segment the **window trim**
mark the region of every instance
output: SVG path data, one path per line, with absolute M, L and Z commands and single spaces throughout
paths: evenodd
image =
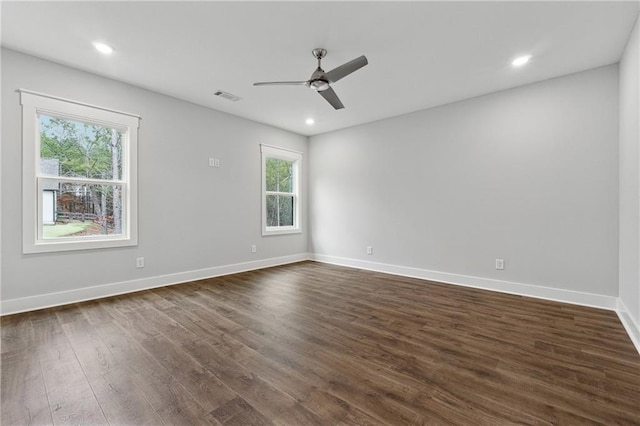
M 139 116 L 93 105 L 22 89 L 18 89 L 22 109 L 22 131 L 23 175 L 22 182 L 23 254 L 132 246 L 137 245 L 138 212 L 137 197 L 137 163 Z M 118 129 L 123 135 L 122 177 L 118 180 L 99 180 L 100 184 L 112 182 L 122 187 L 123 233 L 119 235 L 84 236 L 79 238 L 49 239 L 42 238 L 43 207 L 42 193 L 43 181 L 54 180 L 64 182 L 77 180 L 75 178 L 40 175 L 40 122 L 39 118 L 40 114 Z M 89 182 L 93 180 L 81 178 L 82 182 Z
M 301 192 L 302 184 L 302 164 L 303 154 L 300 152 L 264 144 L 261 144 L 261 198 L 262 202 L 261 206 L 262 218 L 261 226 L 262 232 L 262 236 L 302 233 L 302 196 Z M 293 185 L 294 209 L 294 222 L 293 226 L 267 226 L 267 219 L 266 198 L 267 194 L 266 183 L 266 162 L 267 158 L 275 158 L 293 162 Z

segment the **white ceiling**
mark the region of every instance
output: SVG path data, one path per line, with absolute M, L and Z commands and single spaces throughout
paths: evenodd
M 270 125 L 306 135 L 322 133 L 596 67 L 618 62 L 638 13 L 638 2 L 261 2 L 4 2 L 1 6 L 3 46 Z M 318 46 L 329 50 L 322 67 L 327 71 L 363 54 L 369 59 L 369 65 L 332 85 L 346 107 L 337 111 L 310 89 L 303 87 L 252 87 L 254 81 L 307 80 L 317 65 L 310 51 Z M 90 44 L 97 39 L 111 44 L 117 51 L 109 57 L 102 56 Z M 517 69 L 509 65 L 513 58 L 522 54 L 534 55 L 529 65 Z M 218 88 L 243 98 L 235 103 L 212 95 Z M 310 127 L 303 121 L 312 116 L 317 123 Z

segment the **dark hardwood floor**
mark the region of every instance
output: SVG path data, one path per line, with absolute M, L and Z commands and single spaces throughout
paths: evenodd
M 460 424 L 464 425 L 535 424 L 640 424 L 640 358 L 614 312 L 308 262 L 299 263 L 2 318 L 1 425 L 52 424 L 215 424 L 234 425 L 267 424 L 303 425 L 366 424 Z

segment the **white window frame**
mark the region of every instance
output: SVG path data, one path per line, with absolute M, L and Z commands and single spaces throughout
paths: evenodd
M 137 227 L 138 223 L 137 192 L 137 161 L 139 116 L 57 97 L 19 89 L 22 111 L 23 173 L 23 254 L 132 246 L 138 244 Z M 46 176 L 40 174 L 40 115 L 44 115 L 117 129 L 122 135 L 122 179 L 108 181 L 79 178 Z M 44 239 L 42 235 L 43 223 L 43 183 L 45 179 L 49 181 L 107 184 L 121 185 L 122 191 L 122 234 Z
M 268 145 L 261 144 L 261 149 L 262 171 L 261 175 L 262 185 L 262 236 L 302 233 L 301 200 L 301 193 L 302 183 L 301 179 L 302 173 L 302 153 L 295 151 Z M 266 162 L 268 158 L 274 158 L 293 162 L 293 183 L 292 187 L 294 200 L 293 207 L 294 221 L 293 226 L 267 226 L 267 217 L 266 200 L 267 194 L 279 194 L 275 192 L 267 191 L 266 184 Z

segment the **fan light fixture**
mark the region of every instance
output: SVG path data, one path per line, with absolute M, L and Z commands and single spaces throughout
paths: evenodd
M 104 43 L 100 42 L 94 42 L 93 44 L 96 49 L 97 50 L 101 53 L 105 55 L 109 55 L 113 53 L 114 49 L 110 46 Z
M 531 55 L 524 55 L 526 56 L 521 56 L 513 60 L 512 63 L 513 66 L 518 67 L 522 66 L 529 62 L 530 58 L 531 60 Z
M 325 91 L 329 88 L 329 84 L 327 81 L 319 80 L 315 80 L 310 83 L 311 88 L 316 91 L 319 92 Z

